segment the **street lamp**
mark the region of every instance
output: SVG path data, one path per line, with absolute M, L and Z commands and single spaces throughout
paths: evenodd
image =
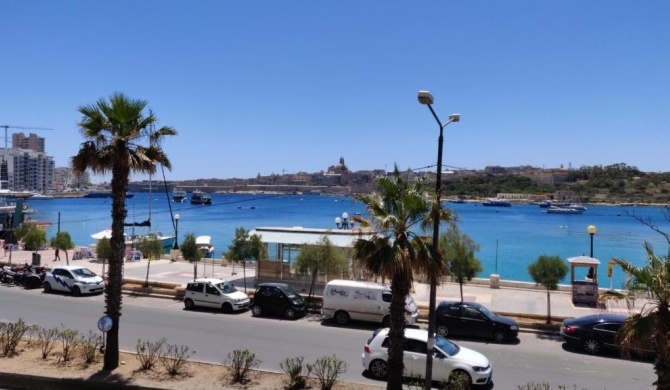
M 593 225 L 589 225 L 587 228 L 587 232 L 589 233 L 590 237 L 590 257 L 593 258 L 593 239 L 596 232 L 596 227 Z
M 342 214 L 342 218 L 338 217 L 335 218 L 335 223 L 338 229 L 350 229 L 354 227 L 354 221 L 349 221 L 349 216 L 347 212 L 343 212 Z
M 174 250 L 178 250 L 179 249 L 178 240 L 178 224 L 180 217 L 179 213 L 174 215 L 175 223 L 175 239 L 173 247 Z
M 427 105 L 438 124 L 440 128 L 440 132 L 438 140 L 437 172 L 436 179 L 436 200 L 437 204 L 435 208 L 433 235 L 433 248 L 435 255 L 439 257 L 438 249 L 439 237 L 439 227 L 440 223 L 439 216 L 441 193 L 442 156 L 443 146 L 443 130 L 449 123 L 460 121 L 460 114 L 451 114 L 447 122 L 442 123 L 436 114 L 432 107 L 434 100 L 433 95 L 428 91 L 419 91 L 418 95 L 418 99 L 421 104 Z M 430 278 L 429 318 L 428 329 L 427 352 L 426 357 L 425 388 L 432 388 L 432 366 L 434 343 L 435 311 L 436 307 L 436 286 L 437 282 L 434 273 Z

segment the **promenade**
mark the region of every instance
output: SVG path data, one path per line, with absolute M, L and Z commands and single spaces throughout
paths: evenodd
M 468 283 L 463 286 L 464 300 L 483 304 L 495 312 L 514 315 L 544 318 L 547 313 L 547 295 L 545 289 L 527 288 L 535 285 L 518 283 L 521 287 L 507 287 L 505 282 L 501 280 L 501 288 L 493 289 L 487 284 Z M 551 317 L 575 317 L 606 312 L 630 315 L 625 302 L 609 302 L 607 309 L 576 305 L 572 301 L 568 286 L 563 286 L 561 291 L 551 291 Z M 194 264 L 182 260 L 174 262 L 164 258 L 151 261 L 149 269 L 149 281 L 180 284 L 185 287 L 194 275 Z M 244 283 L 242 266 L 223 265 L 219 262 L 198 262 L 197 277 L 219 278 L 233 282 L 238 289 L 242 290 Z M 147 275 L 147 259 L 134 262 L 125 262 L 124 267 L 124 278 L 144 281 Z M 448 300 L 460 300 L 460 292 L 458 283 L 449 282 L 439 286 L 436 292 L 437 302 Z M 419 306 L 428 307 L 429 301 L 429 284 L 415 282 L 412 295 Z M 72 251 L 69 251 L 71 265 L 83 265 L 98 274 L 103 274 L 103 262 L 97 259 L 85 259 L 73 260 Z M 61 261 L 54 261 L 54 250 L 39 251 L 42 266 L 66 265 L 65 253 L 60 252 Z M 30 264 L 32 259 L 32 251 L 13 251 L 12 256 L 12 264 Z M 253 291 L 255 271 L 253 266 L 245 268 L 247 291 Z M 7 264 L 8 256 L 0 256 L 0 262 Z M 479 283 L 487 281 L 479 279 Z

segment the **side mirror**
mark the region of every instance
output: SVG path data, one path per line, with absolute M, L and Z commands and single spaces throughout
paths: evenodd
M 447 357 L 440 351 L 436 349 L 434 349 L 434 357 L 438 359 L 443 359 Z

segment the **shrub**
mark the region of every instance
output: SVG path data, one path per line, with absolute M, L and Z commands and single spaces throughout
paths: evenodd
M 41 350 L 42 358 L 44 360 L 48 359 L 49 356 L 53 350 L 58 340 L 59 334 L 59 329 L 55 327 L 53 328 L 40 327 L 40 328 L 37 334 L 37 343 Z
M 306 388 L 307 378 L 310 372 L 308 368 L 303 366 L 304 357 L 295 357 L 293 358 L 287 358 L 282 362 L 279 363 L 281 369 L 287 374 L 289 378 L 289 382 L 288 389 L 293 390 L 302 389 Z
M 136 356 L 140 364 L 140 370 L 152 370 L 159 358 L 160 352 L 167 340 L 164 338 L 162 338 L 156 342 L 144 341 L 140 339 L 137 340 L 136 349 L 137 354 Z
M 58 338 L 62 344 L 62 351 L 61 358 L 63 362 L 67 362 L 72 360 L 78 345 L 79 345 L 79 333 L 77 330 L 69 329 L 64 329 L 59 332 Z
M 102 344 L 102 336 L 96 332 L 89 330 L 88 335 L 81 337 L 79 341 L 80 349 L 83 356 L 86 364 L 94 363 L 98 347 Z
M 247 381 L 247 375 L 250 370 L 257 367 L 261 364 L 261 360 L 257 359 L 255 355 L 248 350 L 235 350 L 228 354 L 224 363 L 230 371 L 232 375 L 232 379 L 234 383 L 243 383 Z
M 165 347 L 165 351 L 161 350 L 159 354 L 159 358 L 163 366 L 171 377 L 173 377 L 180 374 L 186 362 L 195 352 L 187 346 L 180 346 L 168 344 Z
M 28 330 L 29 326 L 20 318 L 16 323 L 0 323 L 0 345 L 3 355 L 9 357 L 17 354 L 16 350 L 20 341 Z
M 319 382 L 321 390 L 331 390 L 334 386 L 339 375 L 346 372 L 347 364 L 333 355 L 332 357 L 324 356 L 316 360 L 316 362 L 312 365 L 308 365 L 308 370 L 316 376 Z

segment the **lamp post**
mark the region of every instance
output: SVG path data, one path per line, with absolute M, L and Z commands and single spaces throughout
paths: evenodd
M 354 221 L 349 221 L 349 216 L 347 212 L 343 212 L 342 214 L 342 218 L 338 217 L 335 218 L 335 223 L 338 229 L 350 229 L 354 227 Z
M 587 228 L 587 232 L 589 233 L 590 237 L 590 257 L 593 258 L 593 239 L 596 232 L 596 227 L 593 225 L 589 225 Z
M 180 215 L 179 214 L 175 214 L 174 218 L 175 220 L 175 239 L 173 247 L 174 250 L 178 250 L 179 249 L 178 240 L 178 224 L 180 217 Z
M 434 253 L 439 256 L 438 252 L 439 234 L 439 227 L 440 223 L 439 216 L 441 192 L 442 159 L 443 143 L 443 130 L 449 123 L 460 121 L 460 114 L 451 114 L 447 122 L 442 123 L 436 114 L 432 107 L 434 100 L 433 95 L 428 91 L 419 91 L 418 95 L 418 99 L 421 104 L 427 105 L 440 128 L 438 143 L 437 170 L 436 181 L 436 200 L 437 204 L 434 209 L 433 246 Z M 425 387 L 429 389 L 432 388 L 432 368 L 434 341 L 435 313 L 436 305 L 436 287 L 437 281 L 435 275 L 430 275 L 429 321 L 428 326 L 428 336 L 426 360 Z

